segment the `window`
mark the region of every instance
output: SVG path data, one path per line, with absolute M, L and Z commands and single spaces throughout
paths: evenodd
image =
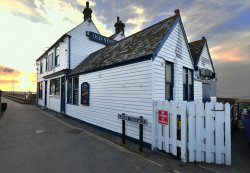
M 48 57 L 48 70 L 51 71 L 53 67 L 53 53 L 51 53 Z
M 48 59 L 47 54 L 45 58 L 46 63 L 45 70 L 46 72 L 48 69 Z
M 72 78 L 70 78 L 68 79 L 67 92 L 67 103 L 72 103 Z
M 38 82 L 38 98 L 41 99 L 42 99 L 43 91 L 43 82 Z
M 44 62 L 40 61 L 40 74 L 43 73 L 43 63 Z
M 74 78 L 73 79 L 73 89 L 74 87 L 73 92 L 73 104 L 78 104 L 78 95 L 79 81 L 78 77 Z
M 60 95 L 60 78 L 54 78 L 56 79 L 51 79 L 50 82 L 50 95 Z
M 79 85 L 79 78 L 77 77 L 72 77 L 74 78 L 70 78 L 68 79 L 67 92 L 67 103 L 69 103 L 73 104 L 78 105 L 78 101 Z
M 194 97 L 193 82 L 193 71 L 187 68 L 183 68 L 183 100 L 190 101 L 192 101 Z
M 173 100 L 173 63 L 167 62 L 166 61 L 165 70 L 165 99 L 168 100 Z
M 59 54 L 60 56 L 59 44 L 55 49 L 55 66 L 59 65 Z

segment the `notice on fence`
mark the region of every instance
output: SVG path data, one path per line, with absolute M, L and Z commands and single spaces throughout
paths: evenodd
M 158 122 L 159 124 L 163 124 L 168 125 L 168 111 L 163 110 L 159 110 L 158 113 Z

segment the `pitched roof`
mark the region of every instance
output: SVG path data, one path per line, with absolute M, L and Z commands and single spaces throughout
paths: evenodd
M 135 60 L 141 57 L 148 57 L 147 55 L 153 54 L 162 41 L 164 37 L 170 29 L 172 25 L 178 17 L 180 15 L 175 15 L 162 21 L 143 30 L 121 40 L 113 44 L 107 46 L 91 54 L 84 60 L 74 69 L 72 71 L 69 75 L 75 75 L 89 72 L 114 66 L 114 65 L 128 62 L 129 61 Z
M 201 40 L 193 41 L 195 42 L 190 42 L 189 45 L 190 50 L 194 63 L 194 65 L 197 65 L 202 52 L 204 46 L 206 42 L 206 40 L 204 36 Z

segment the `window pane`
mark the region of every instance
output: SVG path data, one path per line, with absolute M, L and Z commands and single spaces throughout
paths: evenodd
M 53 54 L 51 53 L 48 58 L 48 70 L 52 70 L 53 64 Z
M 72 78 L 70 78 L 69 77 L 68 82 L 67 89 L 68 87 L 67 92 L 67 101 L 68 103 L 72 103 Z
M 171 85 L 170 84 L 166 84 L 165 89 L 165 99 L 167 100 L 171 100 L 172 99 L 171 96 Z
M 60 95 L 60 78 L 56 78 L 55 81 L 55 93 L 56 95 Z
M 187 86 L 189 85 L 183 84 L 183 100 L 187 100 L 188 95 L 186 94 L 188 94 L 187 91 Z
M 188 84 L 192 84 L 192 71 L 190 70 L 188 70 Z
M 187 74 L 187 69 L 183 69 L 183 84 L 186 84 L 187 83 L 187 79 L 186 72 Z
M 171 82 L 172 80 L 172 68 L 171 64 L 166 64 L 166 82 Z
M 78 89 L 79 87 L 79 78 L 77 77 L 75 78 L 74 79 L 74 89 Z

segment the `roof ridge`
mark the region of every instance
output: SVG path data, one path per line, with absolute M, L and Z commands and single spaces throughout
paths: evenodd
M 178 15 L 174 15 L 172 16 L 167 18 L 159 22 L 152 25 L 137 32 L 131 35 L 120 40 L 115 42 L 115 43 L 107 45 L 107 46 L 100 49 L 88 55 L 90 55 L 96 53 L 102 50 L 114 45 L 124 41 L 130 38 L 135 35 L 145 31 L 146 30 L 151 29 L 149 28 L 155 27 L 155 26 L 167 21 L 173 18 L 178 17 Z

